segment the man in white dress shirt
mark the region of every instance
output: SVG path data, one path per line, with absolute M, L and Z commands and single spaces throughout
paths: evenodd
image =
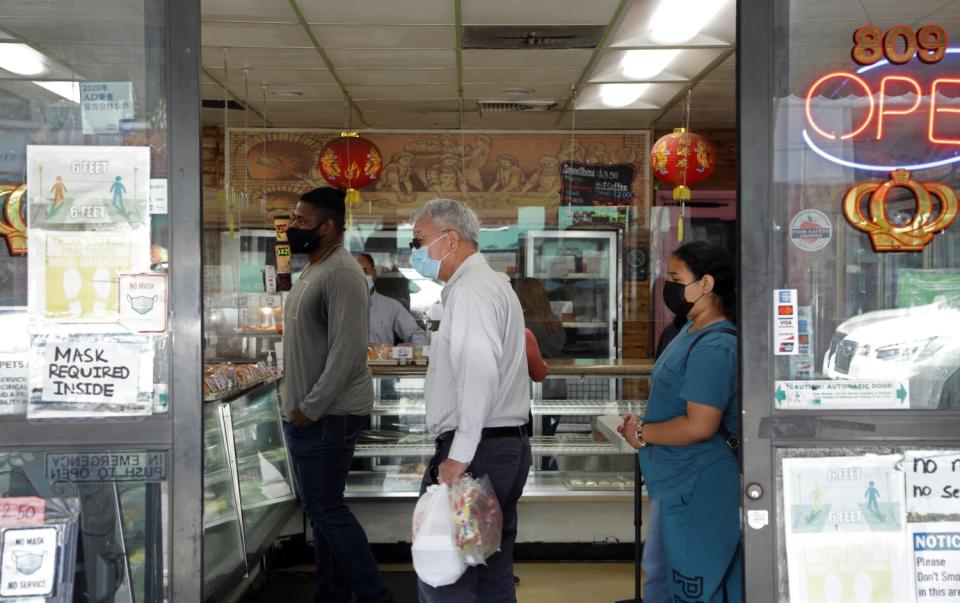
M 425 387 L 427 426 L 436 438 L 436 450 L 420 491 L 435 481 L 454 485 L 466 471 L 477 477 L 488 475 L 503 511 L 502 550 L 489 558 L 485 566 L 470 567 L 456 584 L 437 588 L 419 583 L 420 602 L 516 602 L 513 578 L 513 548 L 517 531 L 517 507 L 531 463 L 531 447 L 524 429 L 530 406 L 523 312 L 517 297 L 506 278 L 493 270 L 478 251 L 479 221 L 474 211 L 451 199 L 433 199 L 413 215 L 412 265 L 423 277 L 444 280 L 442 321 L 431 342 L 431 352 Z

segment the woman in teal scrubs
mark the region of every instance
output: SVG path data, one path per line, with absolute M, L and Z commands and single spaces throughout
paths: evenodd
M 671 602 L 738 603 L 742 602 L 742 574 L 740 550 L 739 461 L 736 450 L 739 436 L 739 398 L 737 340 L 735 335 L 736 279 L 733 258 L 723 247 L 697 240 L 679 247 L 670 258 L 663 300 L 673 313 L 688 317 L 688 321 L 655 363 L 647 410 L 642 418 L 629 414 L 624 417 L 620 433 L 638 451 L 642 472 L 650 498 L 659 502 L 661 535 Z

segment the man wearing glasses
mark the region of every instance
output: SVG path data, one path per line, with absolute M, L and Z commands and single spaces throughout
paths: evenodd
M 518 299 L 505 276 L 494 271 L 478 251 L 479 221 L 474 211 L 451 199 L 433 199 L 413 215 L 412 265 L 423 277 L 444 280 L 442 324 L 431 341 L 431 352 L 425 387 L 427 426 L 436 438 L 436 451 L 421 487 L 421 493 L 432 483 L 456 484 L 466 471 L 477 477 L 487 474 L 503 511 L 502 548 L 481 566 L 470 567 L 455 584 L 437 588 L 419 582 L 420 603 L 474 601 L 516 601 L 513 573 L 513 547 L 517 531 L 517 507 L 531 463 L 531 447 L 524 428 L 530 407 L 523 313 Z

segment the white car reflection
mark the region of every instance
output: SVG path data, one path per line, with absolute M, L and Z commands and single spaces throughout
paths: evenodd
M 845 321 L 838 326 L 823 361 L 823 372 L 830 379 L 883 380 L 909 379 L 910 408 L 960 407 L 960 311 L 945 300 L 931 304 L 909 308 L 868 312 Z

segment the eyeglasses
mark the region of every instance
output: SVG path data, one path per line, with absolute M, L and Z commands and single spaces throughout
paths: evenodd
M 414 250 L 420 249 L 424 244 L 425 240 L 421 238 L 414 237 L 409 244 L 410 248 Z M 450 229 L 446 229 L 433 234 L 436 235 L 441 235 L 451 231 Z

